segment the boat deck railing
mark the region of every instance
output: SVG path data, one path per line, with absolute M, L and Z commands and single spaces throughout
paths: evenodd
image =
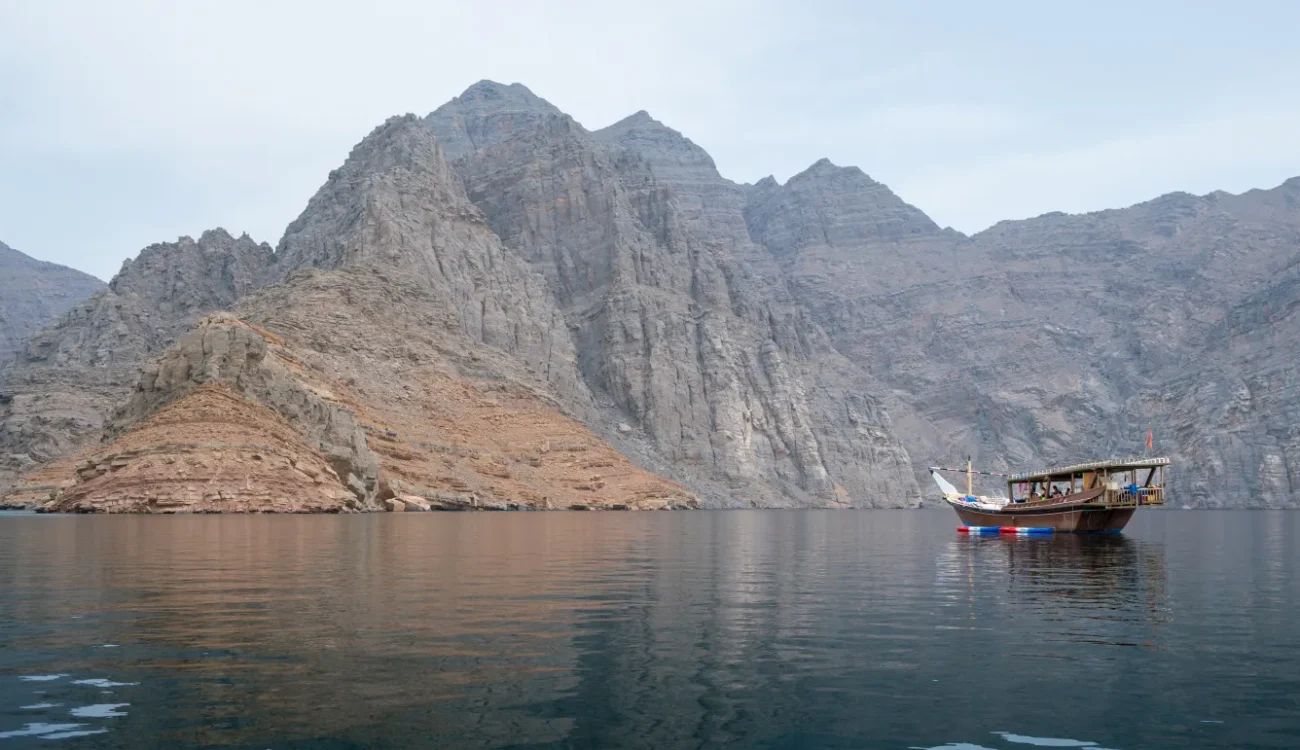
M 1102 496 L 1098 498 L 1098 502 L 1109 507 L 1134 507 L 1158 505 L 1164 505 L 1163 487 L 1154 487 L 1124 488 L 1117 490 L 1107 490 Z

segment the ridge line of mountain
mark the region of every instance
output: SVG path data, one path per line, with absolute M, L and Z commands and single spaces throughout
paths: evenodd
M 1300 332 L 1287 271 L 1300 259 L 1300 178 L 1241 194 L 1169 194 L 1123 209 L 1002 222 L 972 236 L 943 228 L 859 169 L 820 160 L 780 185 L 771 177 L 742 186 L 721 176 L 708 152 L 643 110 L 592 132 L 525 87 L 481 81 L 428 115 L 393 116 L 361 140 L 272 247 L 219 229 L 146 248 L 103 289 L 30 339 L 0 377 L 0 493 L 15 482 L 55 507 L 66 490 L 78 509 L 173 508 L 147 486 L 169 462 L 195 460 L 198 474 L 225 477 L 229 466 L 214 458 L 142 450 L 139 436 L 167 434 L 152 417 L 176 402 L 200 416 L 231 397 L 248 400 L 250 427 L 205 421 L 239 456 L 280 418 L 308 442 L 279 450 L 277 461 L 316 450 L 344 494 L 328 491 L 322 508 L 357 509 L 481 501 L 490 507 L 602 507 L 689 507 L 683 485 L 709 506 L 914 506 L 925 466 L 960 453 L 994 468 L 1122 453 L 1152 426 L 1185 470 L 1173 474 L 1172 496 L 1200 505 L 1300 505 L 1300 434 L 1295 433 L 1300 387 L 1285 375 Z M 546 435 L 567 435 L 603 458 L 555 464 Z M 231 509 L 265 501 L 194 494 L 177 509 Z M 79 469 L 68 462 L 98 441 L 137 445 Z M 230 346 L 257 350 L 267 340 L 282 366 L 225 356 Z M 527 448 L 506 447 L 512 436 L 534 435 Z M 449 403 L 472 409 L 447 422 Z M 206 387 L 219 381 L 234 389 L 230 397 Z

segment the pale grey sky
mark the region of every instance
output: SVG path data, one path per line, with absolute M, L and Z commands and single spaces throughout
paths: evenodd
M 0 5 L 0 239 L 33 256 L 77 267 L 106 279 L 145 245 L 220 226 L 272 243 L 355 142 L 390 114 L 428 112 L 481 78 L 521 83 L 594 129 L 642 108 L 707 148 L 728 178 L 750 182 L 771 173 L 782 181 L 822 157 L 862 168 L 942 223 L 972 233 L 1002 219 L 1123 206 L 1174 190 L 1204 192 L 1270 187 L 1300 173 L 1300 2 L 1235 2 L 860 2 L 695 0 L 453 3 L 416 0 L 329 1 L 11 0 Z

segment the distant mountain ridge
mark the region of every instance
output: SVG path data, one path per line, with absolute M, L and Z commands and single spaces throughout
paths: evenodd
M 275 249 L 218 230 L 147 249 L 103 290 L 33 337 L 0 379 L 0 496 L 73 510 L 353 510 L 434 507 L 865 507 L 917 505 L 925 466 L 969 454 L 987 468 L 1032 466 L 1139 452 L 1148 428 L 1175 461 L 1171 502 L 1226 507 L 1300 505 L 1300 388 L 1294 375 L 1300 319 L 1300 179 L 1238 196 L 1170 194 L 1126 209 L 1002 222 L 971 237 L 942 227 L 861 170 L 820 160 L 782 184 L 770 178 L 745 186 L 724 179 L 704 149 L 643 111 L 593 132 L 523 86 L 481 81 L 425 117 L 393 117 L 360 142 L 289 227 Z M 211 440 L 175 444 L 186 419 Z M 279 503 L 273 487 L 297 487 L 302 501 Z
M 103 282 L 94 277 L 67 267 L 34 259 L 0 242 L 0 367 L 10 360 L 26 338 L 69 310 L 73 306 L 104 286 Z
M 1298 346 L 1276 335 L 1291 319 L 1272 319 L 1265 325 L 1225 326 L 1247 300 L 1280 299 L 1292 289 L 1285 274 L 1300 258 L 1300 180 L 1291 179 L 1274 189 L 1202 196 L 1174 193 L 1125 209 L 1002 222 L 971 237 L 918 225 L 914 233 L 887 232 L 858 202 L 867 200 L 867 190 L 848 192 L 827 178 L 803 187 L 800 201 L 766 209 L 783 214 L 804 240 L 777 243 L 795 288 L 840 349 L 890 387 L 890 410 L 918 467 L 969 454 L 990 468 L 1013 468 L 1140 453 L 1147 430 L 1154 429 L 1157 450 L 1174 455 L 1173 494 L 1181 503 L 1217 506 L 1299 504 L 1300 456 L 1292 427 L 1281 428 L 1276 409 L 1300 403 L 1300 389 L 1265 372 L 1270 357 L 1296 357 Z M 1262 337 L 1269 343 L 1239 356 L 1231 374 L 1238 394 L 1250 393 L 1250 415 L 1229 426 L 1207 415 L 1232 398 L 1225 392 L 1193 398 L 1186 389 L 1204 387 L 1187 376 Z M 1269 395 L 1267 410 L 1255 393 Z M 1238 311 L 1237 320 L 1256 319 Z

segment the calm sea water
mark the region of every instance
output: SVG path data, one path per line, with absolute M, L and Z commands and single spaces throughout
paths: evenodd
M 480 748 L 1099 748 L 1300 748 L 1300 512 L 1144 512 L 1120 537 L 964 538 L 947 511 L 767 512 L 431 514 L 295 517 L 0 517 L 0 747 Z

